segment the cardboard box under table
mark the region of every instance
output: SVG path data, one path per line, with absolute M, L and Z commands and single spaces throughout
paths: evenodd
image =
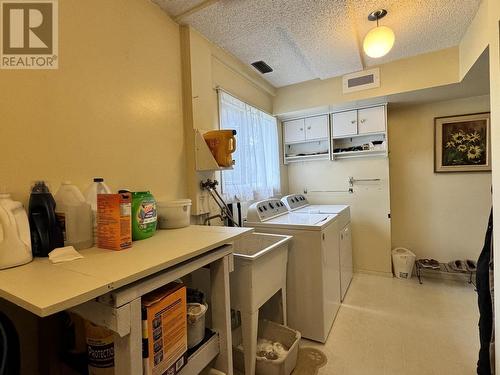
M 143 344 L 144 374 L 153 375 L 159 375 L 164 374 L 173 375 L 179 372 L 185 365 L 187 361 L 187 318 L 186 295 L 186 287 L 182 284 L 174 282 L 156 290 L 142 297 Z

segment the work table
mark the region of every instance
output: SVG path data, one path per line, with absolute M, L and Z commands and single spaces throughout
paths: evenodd
M 229 275 L 232 269 L 232 242 L 252 232 L 252 228 L 233 228 L 214 226 L 191 226 L 180 229 L 159 231 L 151 238 L 133 243 L 133 248 L 119 251 L 92 248 L 80 251 L 85 258 L 53 265 L 47 258 L 36 258 L 29 264 L 0 271 L 0 297 L 5 299 L 41 317 L 47 316 L 65 310 L 69 310 L 98 325 L 114 331 L 115 373 L 123 375 L 143 374 L 141 302 L 142 296 L 167 284 L 202 268 L 208 268 L 210 272 L 210 284 L 205 286 L 210 293 L 211 329 L 215 334 L 194 353 L 190 355 L 180 375 L 197 374 L 209 364 L 228 375 L 232 375 L 232 356 Z
M 74 307 L 144 278 L 202 255 L 223 245 L 231 243 L 240 237 L 249 233 L 254 229 L 248 228 L 234 228 L 211 226 L 190 226 L 185 228 L 172 230 L 160 230 L 151 238 L 133 243 L 133 248 L 117 251 L 92 248 L 80 251 L 85 258 L 53 265 L 47 258 L 36 258 L 29 264 L 0 271 L 0 297 L 5 299 L 37 315 L 43 317 Z

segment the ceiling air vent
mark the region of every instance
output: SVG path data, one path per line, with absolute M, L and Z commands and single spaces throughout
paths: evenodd
M 270 66 L 263 61 L 261 61 L 263 60 L 251 63 L 252 66 L 257 69 L 260 73 L 264 74 L 272 72 L 273 70 Z
M 358 91 L 380 87 L 380 73 L 379 68 L 374 68 L 376 69 L 367 70 L 346 75 L 343 76 L 343 92 L 344 94 L 353 92 Z

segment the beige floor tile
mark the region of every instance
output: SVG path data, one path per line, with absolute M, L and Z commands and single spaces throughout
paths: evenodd
M 325 345 L 303 340 L 302 345 L 319 347 L 328 357 L 328 364 L 321 369 L 319 375 L 443 375 L 447 374 L 460 375 L 474 374 L 479 346 L 477 324 L 479 315 L 477 311 L 476 294 L 472 286 L 462 281 L 425 278 L 423 285 L 419 285 L 417 280 L 401 280 L 363 274 L 356 274 L 344 302 L 337 316 L 328 340 Z

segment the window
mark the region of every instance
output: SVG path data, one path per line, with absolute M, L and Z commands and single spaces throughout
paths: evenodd
M 240 201 L 244 202 L 265 199 L 279 193 L 280 187 L 279 152 L 278 130 L 276 118 L 245 103 L 224 92 L 219 89 L 220 117 L 220 129 L 235 129 L 237 133 L 236 137 L 237 141 L 236 150 L 233 156 L 235 163 L 234 170 L 222 171 L 222 191 L 225 199 L 229 202 Z

